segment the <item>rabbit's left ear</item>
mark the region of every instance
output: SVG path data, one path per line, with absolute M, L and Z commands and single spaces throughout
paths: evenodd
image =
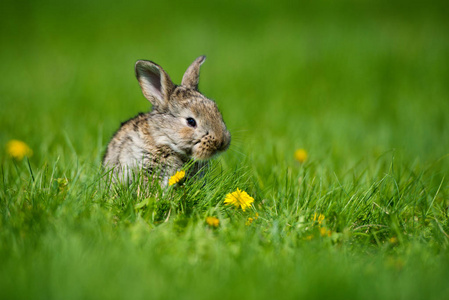
M 182 80 L 181 85 L 197 90 L 198 86 L 199 78 L 200 67 L 203 62 L 205 61 L 206 57 L 205 55 L 198 57 L 188 68 L 183 76 Z
M 152 104 L 156 109 L 163 109 L 167 107 L 170 96 L 175 87 L 169 76 L 160 66 L 153 62 L 144 60 L 140 60 L 136 62 L 135 68 L 136 76 L 138 80 L 144 95 Z

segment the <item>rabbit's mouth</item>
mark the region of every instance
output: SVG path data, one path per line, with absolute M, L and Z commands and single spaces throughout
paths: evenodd
M 195 159 L 204 160 L 208 160 L 213 157 L 227 150 L 230 144 L 231 139 L 229 132 L 225 131 L 223 136 L 217 136 L 213 134 L 209 135 L 208 133 L 201 138 L 193 141 L 193 145 L 191 149 L 192 155 Z
M 220 154 L 220 153 L 224 152 L 225 148 L 224 150 L 217 148 L 207 148 L 202 146 L 205 146 L 201 143 L 196 143 L 194 147 L 192 147 L 192 157 L 198 160 L 202 160 L 203 161 L 208 160 L 215 156 Z

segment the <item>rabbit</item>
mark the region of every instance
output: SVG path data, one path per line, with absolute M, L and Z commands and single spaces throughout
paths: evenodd
M 167 186 L 171 176 L 192 163 L 187 176 L 193 176 L 205 167 L 210 158 L 228 149 L 231 141 L 231 136 L 226 126 L 215 102 L 209 99 L 199 92 L 198 87 L 200 67 L 205 60 L 206 56 L 200 56 L 187 68 L 180 85 L 175 85 L 163 68 L 151 61 L 143 60 L 137 61 L 135 65 L 135 73 L 144 96 L 152 105 L 152 110 L 148 113 L 140 113 L 133 118 L 121 124 L 119 129 L 114 135 L 108 145 L 103 160 L 103 166 L 109 169 L 113 169 L 114 181 L 132 182 L 132 172 L 141 171 L 145 178 L 158 177 L 162 186 Z

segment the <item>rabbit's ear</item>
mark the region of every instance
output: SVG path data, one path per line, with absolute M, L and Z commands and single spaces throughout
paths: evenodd
M 175 87 L 168 74 L 158 65 L 150 61 L 140 60 L 136 62 L 135 68 L 136 76 L 139 82 L 141 88 L 144 95 L 151 103 L 154 107 L 158 108 L 162 108 L 167 106 L 171 94 Z
M 203 62 L 204 62 L 206 58 L 204 55 L 199 57 L 188 67 L 182 79 L 181 85 L 197 90 L 198 86 L 199 78 L 200 67 Z

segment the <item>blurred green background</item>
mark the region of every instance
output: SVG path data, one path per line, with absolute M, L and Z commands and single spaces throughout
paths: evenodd
M 446 178 L 449 170 L 449 1 L 370 1 L 366 0 L 270 1 L 11 1 L 0 2 L 0 178 L 0 293 L 9 298 L 158 298 L 270 298 L 284 297 L 386 299 L 443 298 L 448 294 L 449 188 Z M 218 104 L 233 138 L 231 148 L 216 161 L 224 175 L 203 186 L 186 187 L 186 194 L 175 194 L 177 201 L 186 195 L 198 203 L 192 217 L 177 211 L 166 224 L 145 219 L 147 212 L 133 208 L 138 200 L 132 190 L 119 196 L 97 188 L 101 159 L 110 138 L 121 122 L 151 108 L 134 77 L 134 62 L 139 59 L 153 60 L 165 69 L 175 83 L 179 83 L 186 68 L 197 56 L 208 56 L 201 69 L 200 90 Z M 246 216 L 225 208 L 221 199 L 237 185 L 253 196 L 260 215 L 258 226 L 244 226 Z M 15 162 L 6 154 L 5 144 L 12 139 L 24 140 L 35 153 L 29 161 Z M 311 233 L 320 236 L 311 220 L 316 212 L 326 214 L 325 225 L 333 232 L 333 237 L 308 239 Z M 300 147 L 306 149 L 310 157 L 303 166 L 293 160 L 293 152 Z M 212 214 L 219 216 L 221 227 L 214 231 L 204 225 L 204 218 Z
M 35 160 L 51 159 L 58 147 L 67 148 L 65 141 L 68 137 L 77 153 L 90 159 L 102 151 L 120 122 L 150 108 L 148 103 L 142 96 L 133 72 L 136 59 L 152 60 L 163 66 L 175 82 L 179 83 L 185 68 L 199 55 L 205 54 L 208 58 L 202 69 L 200 87 L 203 93 L 216 100 L 233 135 L 235 146 L 240 149 L 249 143 L 253 151 L 274 147 L 289 153 L 296 147 L 307 147 L 314 156 L 323 158 L 332 154 L 339 160 L 360 159 L 372 153 L 377 154 L 399 148 L 411 159 L 434 160 L 448 153 L 449 67 L 447 2 L 429 1 L 422 5 L 407 1 L 278 1 L 274 3 L 259 1 L 159 1 L 2 1 L 0 24 L 0 64 L 2 68 L 0 83 L 0 140 L 3 144 L 11 138 L 23 139 L 37 150 Z

